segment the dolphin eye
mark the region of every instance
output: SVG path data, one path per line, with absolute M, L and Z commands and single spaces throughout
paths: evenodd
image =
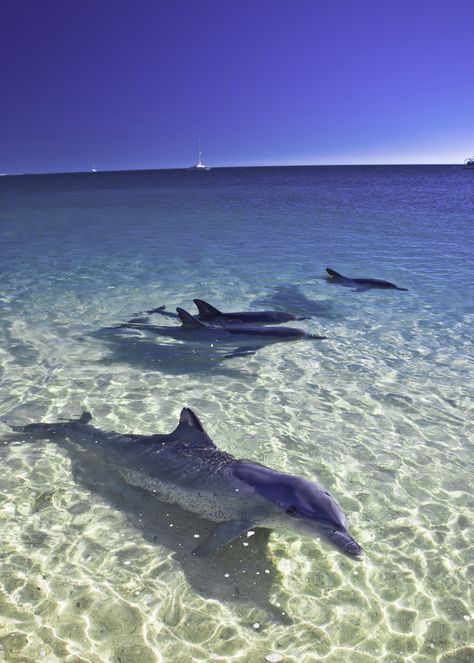
M 296 507 L 289 505 L 285 510 L 287 514 L 291 516 L 296 517 L 300 514 L 299 513 Z

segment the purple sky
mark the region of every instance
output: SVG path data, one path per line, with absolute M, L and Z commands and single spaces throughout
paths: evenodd
M 211 165 L 378 163 L 438 163 L 461 162 L 474 151 L 474 0 L 2 0 L 0 14 L 0 57 L 2 64 L 0 96 L 0 172 L 31 172 L 109 169 L 184 167 L 196 162 L 197 136 L 201 139 L 204 160 Z

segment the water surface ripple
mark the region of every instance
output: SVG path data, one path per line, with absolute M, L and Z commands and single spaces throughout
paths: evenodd
M 474 568 L 472 525 L 473 424 L 474 174 L 455 167 L 217 169 L 204 174 L 182 171 L 13 177 L 0 178 L 0 358 L 0 458 L 0 524 L 2 572 L 0 578 L 0 659 L 9 662 L 138 663 L 213 661 L 363 663 L 466 663 L 473 660 L 472 572 Z M 322 483 L 334 494 L 348 516 L 352 533 L 367 551 L 360 564 L 317 541 L 287 532 L 262 530 L 207 558 L 191 556 L 197 538 L 210 532 L 211 524 L 121 483 L 103 462 L 46 441 L 9 444 L 8 422 L 20 424 L 76 416 L 84 409 L 92 411 L 95 425 L 105 429 L 146 434 L 172 431 L 182 406 L 195 408 L 219 448 Z M 225 310 L 276 307 L 312 317 L 295 325 L 329 339 L 270 345 L 247 357 L 224 358 L 215 348 L 200 349 L 147 339 L 97 336 L 94 331 L 161 304 L 192 309 L 192 299 L 198 296 Z M 410 290 L 356 293 L 324 281 L 324 266 L 352 275 L 384 278 Z

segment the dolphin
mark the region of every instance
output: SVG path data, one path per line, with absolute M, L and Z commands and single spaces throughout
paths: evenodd
M 194 299 L 193 301 L 198 309 L 198 314 L 194 316 L 197 320 L 215 325 L 237 324 L 241 323 L 248 324 L 278 324 L 284 322 L 305 320 L 308 316 L 298 315 L 284 311 L 269 310 L 261 311 L 247 311 L 223 312 L 202 299 Z M 156 314 L 175 319 L 179 318 L 178 314 L 167 311 L 165 306 L 163 305 L 156 308 L 147 310 L 143 312 L 135 314 L 136 316 Z M 128 321 L 131 322 L 143 322 L 144 318 L 138 317 Z
M 282 311 L 249 311 L 227 312 L 222 312 L 204 300 L 198 299 L 193 300 L 200 313 L 195 317 L 201 321 L 208 322 L 217 325 L 229 323 L 272 324 L 279 324 L 277 323 L 306 319 L 301 316 Z
M 253 528 L 284 528 L 315 537 L 321 537 L 349 556 L 359 558 L 363 555 L 363 549 L 349 533 L 345 516 L 335 499 L 326 489 L 307 479 L 281 472 L 248 460 L 237 460 L 230 454 L 217 448 L 205 430 L 196 414 L 190 408 L 183 408 L 176 428 L 172 433 L 146 435 L 117 433 L 99 429 L 91 425 L 92 415 L 85 411 L 78 419 L 57 423 L 37 423 L 10 427 L 30 440 L 45 438 L 55 441 L 68 442 L 80 450 L 99 458 L 111 471 L 116 471 L 126 483 L 152 493 L 159 501 L 176 505 L 187 511 L 217 524 L 210 537 L 194 550 L 194 554 L 203 555 L 225 546 Z
M 176 310 L 182 326 L 158 326 L 141 322 L 127 322 L 114 327 L 105 328 L 101 331 L 107 331 L 121 329 L 135 329 L 183 341 L 215 343 L 226 343 L 233 342 L 237 336 L 248 344 L 257 341 L 265 344 L 302 339 L 317 339 L 322 340 L 328 337 L 314 335 L 297 328 L 282 326 L 264 326 L 231 324 L 216 326 L 210 325 L 199 320 L 183 309 L 178 307 Z
M 361 286 L 355 289 L 361 291 L 373 288 L 382 289 L 393 289 L 401 291 L 408 291 L 408 289 L 399 287 L 392 283 L 384 280 L 371 278 L 355 278 L 342 276 L 341 274 L 330 268 L 326 268 L 328 275 L 327 280 L 332 283 L 335 283 L 346 286 Z

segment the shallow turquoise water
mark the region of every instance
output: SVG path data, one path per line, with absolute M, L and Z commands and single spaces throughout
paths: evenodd
M 0 418 L 15 423 L 51 421 L 90 410 L 98 427 L 125 432 L 147 433 L 172 431 L 182 406 L 195 408 L 216 444 L 235 455 L 316 480 L 329 488 L 345 510 L 353 534 L 366 549 L 366 560 L 357 564 L 319 542 L 283 531 L 263 531 L 209 558 L 193 558 L 194 534 L 205 535 L 209 524 L 107 480 L 107 471 L 49 442 L 0 446 L 0 529 L 3 546 L 0 585 L 0 656 L 7 661 L 262 661 L 273 652 L 285 661 L 376 662 L 465 662 L 472 658 L 472 486 L 474 267 L 474 174 L 455 167 L 347 167 L 150 172 L 1 178 Z M 163 304 L 191 309 L 193 297 L 200 297 L 225 310 L 279 307 L 313 316 L 295 325 L 329 339 L 270 345 L 251 356 L 226 359 L 215 348 L 205 351 L 153 341 L 133 344 L 122 338 L 90 335 L 98 328 L 128 319 L 133 313 Z M 323 280 L 326 265 L 348 274 L 384 278 L 410 290 L 356 293 Z M 9 426 L 0 424 L 5 441 Z

